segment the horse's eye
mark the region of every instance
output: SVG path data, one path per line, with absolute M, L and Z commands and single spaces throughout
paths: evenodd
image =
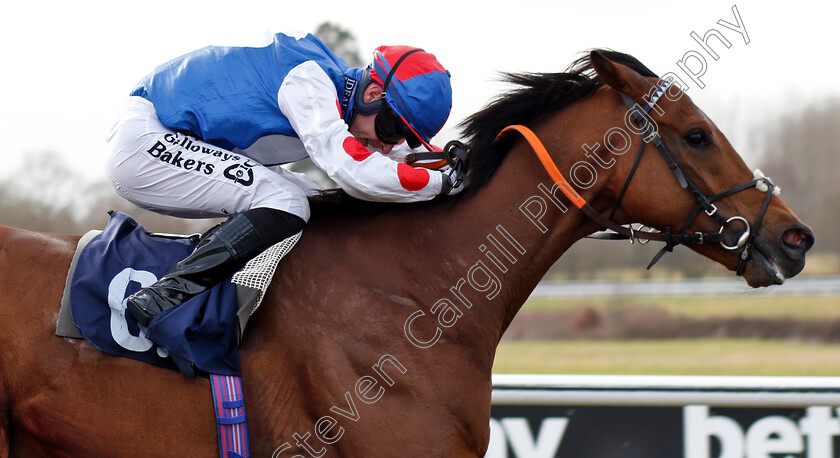
M 702 148 L 707 146 L 711 144 L 711 139 L 708 134 L 704 131 L 700 129 L 697 129 L 690 132 L 684 137 L 686 141 L 691 147 L 696 148 Z

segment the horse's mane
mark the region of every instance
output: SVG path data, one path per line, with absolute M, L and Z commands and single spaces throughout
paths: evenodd
M 513 89 L 496 97 L 480 111 L 467 118 L 459 125 L 465 137 L 469 152 L 469 161 L 465 193 L 473 193 L 489 182 L 513 144 L 511 137 L 496 142 L 496 137 L 503 128 L 513 124 L 529 125 L 546 115 L 559 110 L 591 95 L 604 84 L 593 68 L 590 59 L 591 54 L 587 52 L 568 67 L 563 73 L 501 73 L 502 80 L 515 85 Z M 365 202 L 351 197 L 339 190 L 332 190 L 310 198 L 314 216 L 348 210 L 355 211 L 387 207 L 391 205 Z M 625 65 L 644 76 L 653 77 L 658 76 L 632 56 L 607 49 L 592 50 L 614 62 Z M 450 199 L 438 198 L 433 203 Z
M 499 141 L 494 140 L 501 130 L 512 124 L 529 125 L 538 119 L 588 97 L 604 84 L 593 68 L 590 59 L 591 53 L 587 52 L 568 67 L 566 71 L 558 73 L 501 73 L 503 81 L 517 85 L 514 89 L 497 97 L 480 111 L 469 117 L 459 125 L 467 138 L 470 154 L 467 193 L 474 193 L 490 180 L 511 147 L 513 141 L 511 136 Z M 658 76 L 632 56 L 611 50 L 593 49 L 611 61 L 627 66 L 644 76 Z

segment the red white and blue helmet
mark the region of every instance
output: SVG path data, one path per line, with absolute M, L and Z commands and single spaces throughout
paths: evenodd
M 428 148 L 430 139 L 440 131 L 451 113 L 452 99 L 452 91 L 450 81 L 450 74 L 437 60 L 435 56 L 421 49 L 407 46 L 381 46 L 374 51 L 374 59 L 367 72 L 371 80 L 383 88 L 387 104 L 394 112 L 422 141 Z

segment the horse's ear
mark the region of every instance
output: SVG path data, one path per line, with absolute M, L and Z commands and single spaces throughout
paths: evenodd
M 646 93 L 646 87 L 651 85 L 645 81 L 643 76 L 631 68 L 613 61 L 597 50 L 590 52 L 590 62 L 600 78 L 608 85 L 617 91 L 632 97 L 637 95 Z

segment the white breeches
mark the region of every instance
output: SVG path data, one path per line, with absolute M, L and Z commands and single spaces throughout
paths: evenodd
M 239 153 L 235 153 L 209 144 L 189 135 L 172 131 L 160 123 L 151 102 L 141 97 L 130 97 L 120 112 L 107 140 L 106 172 L 118 194 L 140 207 L 163 214 L 187 218 L 218 217 L 259 207 L 279 209 L 296 215 L 308 222 L 310 213 L 307 196 L 317 192 L 317 186 L 303 175 L 277 167 L 268 168 Z

